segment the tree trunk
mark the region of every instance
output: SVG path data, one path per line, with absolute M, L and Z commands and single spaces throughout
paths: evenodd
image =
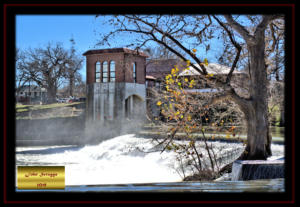
M 285 120 L 284 117 L 285 119 L 284 115 L 285 117 L 284 110 L 284 105 L 282 104 L 280 104 L 280 125 L 282 128 L 285 124 Z
M 50 84 L 49 84 L 47 88 L 47 103 L 55 103 L 56 101 L 56 87 L 54 85 Z
M 239 159 L 246 160 L 264 160 L 268 157 L 272 155 L 271 150 L 271 140 L 272 138 L 269 132 L 269 125 L 267 113 L 265 107 L 255 101 L 251 102 L 251 106 L 248 110 L 246 114 L 247 130 L 247 143 L 246 148 L 244 152 Z
M 272 155 L 271 150 L 271 142 L 272 138 L 269 130 L 267 89 L 268 82 L 267 77 L 267 72 L 265 68 L 264 52 L 265 48 L 264 41 L 264 36 L 265 35 L 261 34 L 255 45 L 248 46 L 250 54 L 250 82 L 251 80 L 250 88 L 251 100 L 248 108 L 244 111 L 247 123 L 247 145 L 245 151 L 239 159 L 243 159 L 252 160 L 256 159 L 259 160 L 264 160 L 268 157 Z
M 73 90 L 74 86 L 73 88 L 74 84 L 74 74 L 71 74 L 69 80 L 69 95 L 73 97 Z

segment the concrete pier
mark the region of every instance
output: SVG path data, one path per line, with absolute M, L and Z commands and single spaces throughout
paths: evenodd
M 269 179 L 282 178 L 284 178 L 284 159 L 280 159 L 276 160 L 238 160 L 233 163 L 232 170 L 232 181 L 245 180 Z

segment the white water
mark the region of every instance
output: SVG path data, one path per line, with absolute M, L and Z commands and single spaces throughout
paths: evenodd
M 176 153 L 169 151 L 164 151 L 162 154 L 158 149 L 154 149 L 156 144 L 151 139 L 139 138 L 132 134 L 116 137 L 96 145 L 82 147 L 62 146 L 26 147 L 16 147 L 16 153 L 17 165 L 50 165 L 65 166 L 65 181 L 66 185 L 81 185 L 104 184 L 146 183 L 159 182 L 174 182 L 182 180 L 182 174 L 179 163 L 176 159 Z M 221 166 L 233 161 L 244 148 L 243 144 L 237 143 L 229 143 L 213 142 L 214 148 L 218 155 L 226 155 L 226 160 L 221 160 Z M 273 145 L 272 148 L 274 156 L 283 156 L 283 145 Z M 193 173 L 187 170 L 185 175 Z M 155 151 L 157 152 L 146 153 L 149 151 Z M 198 144 L 203 146 L 203 143 Z

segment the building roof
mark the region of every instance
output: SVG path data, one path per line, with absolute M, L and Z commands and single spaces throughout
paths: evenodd
M 219 92 L 220 90 L 216 88 L 203 88 L 199 89 L 185 89 L 183 90 L 189 93 L 210 93 Z
M 225 75 L 229 73 L 231 68 L 227 66 L 222 65 L 215 63 L 209 63 L 206 67 L 208 73 L 211 74 Z M 189 65 L 188 70 L 184 70 L 179 73 L 179 76 L 190 76 L 199 75 L 201 74 L 197 71 L 191 66 L 190 67 Z M 238 70 L 234 70 L 233 74 L 240 74 L 244 72 L 236 71 Z M 201 69 L 198 63 L 193 65 L 200 69 Z
M 148 61 L 146 67 L 146 72 L 147 74 L 160 73 L 167 73 L 171 72 L 171 69 L 174 68 L 175 65 L 179 66 L 181 63 L 181 61 L 177 59 L 153 59 Z
M 148 75 L 146 75 L 146 79 L 149 80 L 156 80 L 156 78 L 152 76 Z
M 111 48 L 107 49 L 101 49 L 93 50 L 89 50 L 82 54 L 85 55 L 83 56 L 96 54 L 109 53 L 126 53 L 138 55 L 146 57 L 148 57 L 148 55 L 142 51 L 133 50 L 128 48 Z
M 30 88 L 29 86 L 29 85 L 25 85 L 23 86 L 22 86 L 18 89 L 21 91 L 29 90 L 30 89 L 30 91 L 34 92 L 35 91 L 41 91 L 42 89 L 42 91 L 45 89 L 35 85 L 30 85 Z

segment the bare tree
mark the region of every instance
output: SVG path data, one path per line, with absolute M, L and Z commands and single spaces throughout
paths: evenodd
M 46 48 L 42 48 L 30 49 L 24 52 L 24 59 L 19 65 L 18 69 L 23 73 L 27 74 L 30 79 L 35 82 L 41 87 L 46 88 L 47 92 L 47 102 L 50 103 L 56 102 L 56 96 L 57 88 L 60 87 L 65 80 L 67 72 L 71 70 L 74 66 L 74 58 L 68 50 L 64 49 L 62 45 L 58 43 L 52 45 L 49 43 Z
M 83 62 L 83 58 L 81 58 L 81 56 L 76 54 L 75 46 L 75 42 L 74 38 L 71 38 L 70 41 L 72 45 L 71 48 L 70 52 L 71 58 L 70 56 L 71 61 L 70 61 L 68 69 L 66 71 L 66 77 L 69 81 L 69 96 L 73 96 L 74 89 L 76 82 L 77 79 L 75 78 L 79 76 L 79 71 L 81 68 Z
M 265 56 L 266 58 L 265 50 L 266 48 L 265 35 L 268 25 L 273 21 L 282 17 L 279 15 L 264 15 L 256 16 L 250 24 L 249 28 L 238 21 L 240 16 L 234 17 L 230 15 L 216 16 L 203 15 L 199 16 L 173 15 L 122 15 L 112 17 L 108 22 L 115 26 L 115 30 L 104 36 L 102 43 L 106 43 L 111 38 L 120 33 L 134 33 L 139 35 L 136 47 L 137 51 L 149 42 L 153 41 L 166 48 L 184 61 L 192 60 L 195 64 L 190 65 L 204 77 L 208 75 L 204 60 L 193 52 L 190 47 L 190 40 L 193 39 L 195 44 L 200 44 L 207 45 L 206 40 L 213 38 L 216 33 L 216 29 L 224 31 L 236 52 L 231 63 L 231 69 L 228 73 L 225 79 L 215 77 L 211 77 L 208 83 L 213 87 L 222 87 L 223 91 L 212 99 L 211 104 L 225 99 L 230 100 L 236 103 L 244 114 L 247 124 L 247 145 L 245 150 L 239 159 L 265 159 L 271 155 L 271 136 L 269 132 L 268 109 L 268 98 L 267 87 L 268 83 Z M 242 43 L 246 47 L 248 54 L 250 83 L 247 96 L 240 95 L 233 86 L 231 81 L 233 73 L 239 61 L 242 48 Z M 197 68 L 196 63 L 201 66 Z
M 270 22 L 266 30 L 265 35 L 265 40 L 266 44 L 265 49 L 265 64 L 267 72 L 267 78 L 271 83 L 268 84 L 269 90 L 269 101 L 268 105 L 270 113 L 268 114 L 272 117 L 272 121 L 274 124 L 274 115 L 277 114 L 276 109 L 280 110 L 282 113 L 281 117 L 283 120 L 284 108 L 284 101 L 283 93 L 284 87 L 274 87 L 275 86 L 283 86 L 284 72 L 285 68 L 284 63 L 285 58 L 284 51 L 284 21 L 281 19 L 277 19 Z M 225 65 L 229 65 L 233 61 L 234 55 L 234 48 L 232 44 L 226 40 L 227 36 L 224 36 L 224 49 L 218 57 L 220 62 Z M 246 71 L 250 71 L 250 55 L 247 46 L 248 45 L 241 43 L 242 48 L 240 57 L 238 67 L 242 68 Z M 247 26 L 248 30 L 254 32 L 255 30 L 255 26 L 260 20 L 259 16 L 246 15 L 244 19 L 248 19 L 252 23 L 254 23 L 254 26 L 249 25 Z M 275 88 L 280 91 L 273 90 Z M 278 98 L 278 97 L 280 97 L 280 102 Z M 283 121 L 280 122 L 283 123 Z
M 266 32 L 266 64 L 269 80 L 274 79 L 277 81 L 282 81 L 284 77 L 283 70 L 284 72 L 284 26 L 285 28 L 283 19 L 278 19 L 274 21 L 273 21 L 269 24 L 269 28 Z
M 20 89 L 27 84 L 30 80 L 30 75 L 27 70 L 24 69 L 23 66 L 25 62 L 26 58 L 25 53 L 19 50 L 21 49 L 17 49 L 16 52 L 15 60 L 16 64 L 16 74 L 15 79 L 16 77 L 15 83 L 16 93 L 19 93 Z
M 86 95 L 86 85 L 84 81 L 82 79 L 81 75 L 78 73 L 75 77 L 74 91 L 74 95 L 77 97 L 85 97 Z
M 149 59 L 174 59 L 179 58 L 167 49 L 165 47 L 161 47 L 157 46 L 157 47 L 150 46 L 146 48 L 145 47 L 144 52 L 147 52 L 149 56 Z

